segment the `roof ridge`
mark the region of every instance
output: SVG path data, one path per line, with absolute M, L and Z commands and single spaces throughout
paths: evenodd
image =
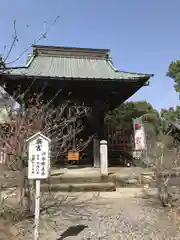
M 45 45 L 37 45 L 35 44 L 31 46 L 35 49 L 50 49 L 59 50 L 57 49 L 62 50 L 60 49 L 67 50 L 72 50 L 89 51 L 104 52 L 110 52 L 110 49 L 108 48 L 95 48 L 79 47 L 75 47 L 61 46 Z
M 38 55 L 47 56 L 53 56 L 51 57 L 58 56 L 68 56 L 72 57 L 76 56 L 97 58 L 101 59 L 102 58 L 107 58 L 109 54 L 110 49 L 100 49 L 82 48 L 78 48 L 54 46 L 40 46 L 37 45 L 33 46 L 33 53 Z
M 40 57 L 44 58 L 42 57 L 53 58 L 66 58 L 70 59 L 68 58 L 79 59 L 87 59 L 90 60 L 88 59 L 93 60 L 108 60 L 106 57 L 102 58 L 97 57 L 85 56 L 72 56 L 60 55 L 56 56 L 48 55 L 50 56 L 46 55 L 35 55 L 35 57 L 38 57 L 42 58 Z

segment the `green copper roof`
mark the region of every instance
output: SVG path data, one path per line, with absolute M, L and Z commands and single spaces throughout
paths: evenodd
M 121 71 L 117 71 L 113 65 L 111 60 L 108 54 L 108 50 L 90 49 L 66 48 L 35 46 L 34 51 L 31 58 L 29 58 L 29 61 L 25 67 L 8 69 L 8 74 L 15 75 L 20 75 L 40 77 L 64 78 L 83 79 L 105 79 L 120 80 L 145 78 L 149 78 L 153 75 L 133 73 Z

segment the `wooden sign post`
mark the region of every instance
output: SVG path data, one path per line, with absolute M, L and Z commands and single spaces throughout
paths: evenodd
M 34 240 L 38 240 L 39 238 L 39 227 L 40 207 L 40 180 L 42 179 L 46 179 L 49 177 L 50 171 L 50 139 L 38 132 L 34 135 L 28 139 L 26 140 L 28 144 L 28 179 L 33 180 L 35 180 L 35 188 L 36 186 L 35 193 L 35 217 L 34 236 Z
M 80 158 L 79 153 L 78 151 L 73 150 L 69 150 L 68 153 L 68 161 L 79 161 Z

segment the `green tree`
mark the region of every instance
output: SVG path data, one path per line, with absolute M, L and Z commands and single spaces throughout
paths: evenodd
M 168 67 L 168 71 L 166 75 L 171 78 L 174 82 L 174 87 L 176 92 L 180 93 L 180 60 L 176 60 L 176 61 L 171 62 Z M 168 109 L 161 109 L 160 115 L 164 122 L 166 122 L 166 126 L 169 122 L 179 121 L 180 119 L 180 106 L 176 106 L 176 108 L 171 107 Z
M 177 61 L 174 61 L 169 64 L 168 71 L 166 75 L 172 79 L 173 79 L 174 83 L 174 87 L 177 93 L 178 92 L 179 94 L 180 90 L 180 60 L 175 60 Z
M 161 118 L 165 121 L 168 122 L 172 122 L 180 120 L 180 106 L 176 106 L 176 108 L 171 107 L 168 109 L 161 109 L 160 114 Z
M 132 119 L 135 118 L 142 116 L 144 120 L 146 120 L 153 123 L 158 130 L 161 126 L 161 119 L 158 111 L 153 108 L 151 104 L 145 101 L 138 101 L 136 102 L 126 102 L 122 104 L 117 108 L 107 114 L 105 119 L 106 123 L 112 124 L 117 126 L 120 125 L 124 126 L 125 125 L 132 125 Z

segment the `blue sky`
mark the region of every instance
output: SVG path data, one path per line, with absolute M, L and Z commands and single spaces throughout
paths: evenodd
M 46 45 L 57 45 L 81 47 L 102 48 L 110 48 L 115 67 L 121 70 L 137 72 L 154 73 L 155 77 L 151 79 L 151 83 L 149 87 L 145 87 L 133 96 L 130 100 L 145 100 L 149 102 L 157 109 L 166 108 L 179 104 L 179 96 L 174 90 L 173 85 L 173 81 L 165 76 L 170 62 L 174 60 L 180 59 L 180 13 L 179 15 L 180 4 L 180 0 L 152 0 L 150 1 L 140 0 L 59 0 L 46 1 L 40 0 L 32 0 L 28 1 L 20 0 L 1 0 L 0 29 L 1 29 L 0 50 L 2 53 L 4 45 L 8 46 L 12 43 L 13 25 L 13 20 L 17 20 L 17 32 L 19 40 L 12 52 L 11 56 L 11 60 L 15 59 L 22 51 L 41 35 L 44 30 L 44 21 L 46 21 L 46 27 L 50 26 L 56 16 L 60 16 L 58 21 L 48 34 L 47 39 L 43 39 L 39 44 Z M 27 53 L 16 63 L 23 64 L 27 56 Z

